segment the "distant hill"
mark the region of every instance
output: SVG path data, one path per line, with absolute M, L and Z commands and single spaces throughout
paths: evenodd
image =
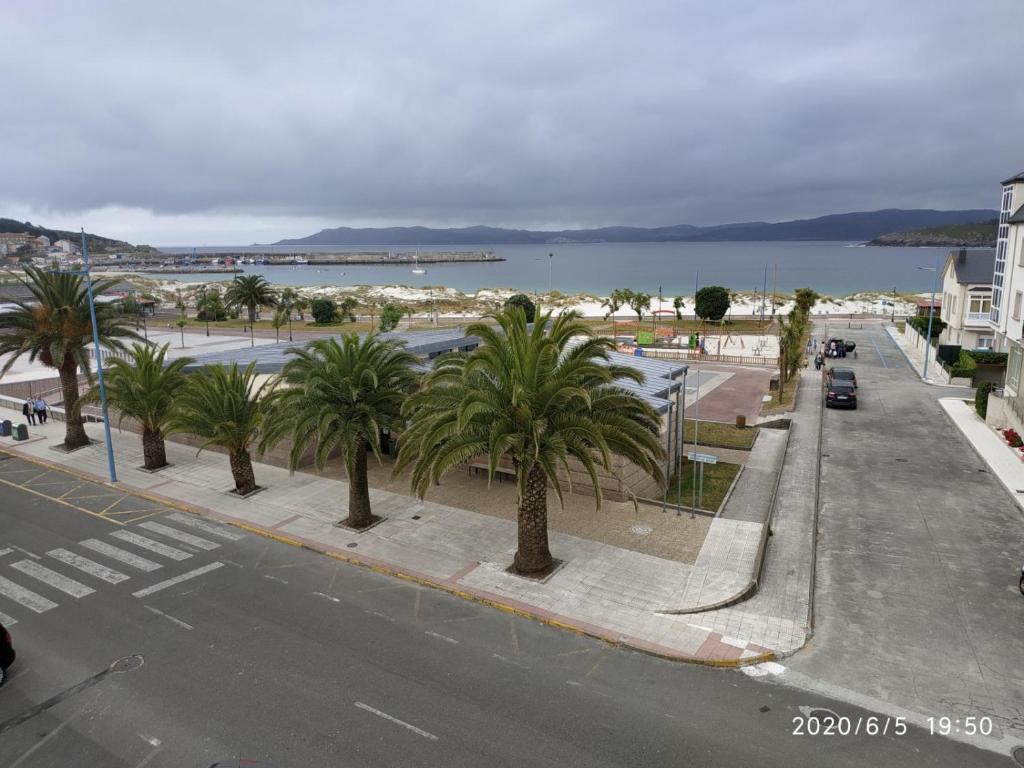
M 273 245 L 366 246 L 487 245 L 636 242 L 758 241 L 868 241 L 888 233 L 979 222 L 998 216 L 994 210 L 982 209 L 947 211 L 924 209 L 887 209 L 878 211 L 836 214 L 813 218 L 774 223 L 762 222 L 746 222 L 711 226 L 677 225 L 650 228 L 615 226 L 593 229 L 539 231 L 478 226 L 440 229 L 421 227 L 354 228 L 342 227 L 327 229 L 306 237 L 281 240 Z
M 0 218 L 0 233 L 22 233 L 26 232 L 34 236 L 46 236 L 50 238 L 51 244 L 57 240 L 64 239 L 70 240 L 79 246 L 81 235 L 77 232 L 51 229 L 33 225 L 29 223 L 6 218 Z M 90 251 L 111 251 L 135 249 L 130 243 L 93 234 L 86 233 L 86 240 Z
M 980 222 L 933 227 L 885 234 L 870 241 L 868 245 L 893 246 L 971 247 L 976 248 L 995 247 L 997 238 L 998 218 Z

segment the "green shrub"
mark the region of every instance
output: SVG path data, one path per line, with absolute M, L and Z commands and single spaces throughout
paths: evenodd
M 928 327 L 929 317 L 913 316 L 907 319 L 907 323 L 916 330 L 923 337 L 928 338 Z M 932 320 L 931 337 L 932 342 L 937 343 L 936 341 L 948 324 L 938 317 L 933 316 Z
M 312 301 L 310 306 L 310 310 L 315 322 L 321 324 L 329 324 L 335 321 L 337 313 L 337 307 L 333 300 L 325 298 L 319 298 Z
M 975 408 L 977 413 L 982 419 L 986 418 L 987 410 L 987 405 L 990 392 L 995 388 L 993 382 L 982 382 L 977 388 L 975 396 Z
M 522 308 L 526 315 L 527 322 L 530 323 L 534 322 L 536 312 L 536 308 L 534 303 L 527 295 L 519 293 L 509 297 L 504 304 L 504 309 L 506 310 L 517 306 Z
M 973 378 L 977 369 L 977 364 L 972 356 L 966 351 L 961 349 L 959 355 L 959 359 L 957 363 L 947 368 L 951 377 L 960 378 Z
M 977 364 L 996 365 L 1006 365 L 1008 355 L 1004 352 L 996 352 L 984 350 L 968 350 L 968 353 Z
M 403 315 L 402 308 L 392 303 L 388 303 L 383 306 L 381 312 L 379 329 L 383 332 L 388 332 L 392 330 L 397 326 Z

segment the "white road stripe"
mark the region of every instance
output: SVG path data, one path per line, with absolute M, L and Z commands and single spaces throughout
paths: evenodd
M 425 631 L 426 635 L 434 637 L 453 644 L 459 644 L 459 641 L 453 638 L 431 631 Z
M 340 603 L 341 602 L 339 598 L 317 591 L 315 591 L 311 594 L 318 596 L 336 603 Z
M 361 702 L 357 701 L 354 706 L 389 721 L 401 726 L 421 736 L 431 740 L 437 741 L 438 737 L 435 735 L 394 717 L 386 713 L 372 707 Z
M 12 626 L 18 623 L 17 620 L 1 612 L 0 613 L 0 623 L 8 627 Z
M 174 560 L 180 561 L 191 557 L 191 554 L 178 549 L 153 540 L 130 531 L 122 530 L 117 530 L 110 534 L 113 537 L 130 543 Z
M 48 551 L 47 555 L 97 578 L 112 584 L 116 584 L 129 579 L 127 575 L 65 549 L 57 549 Z
M 170 519 L 213 535 L 232 541 L 237 541 L 243 538 L 244 534 L 236 533 L 228 529 L 182 513 L 173 513 L 167 516 Z
M 142 589 L 133 593 L 134 597 L 143 597 L 156 592 L 210 572 L 223 566 L 224 564 L 220 562 L 214 562 L 201 567 Z
M 149 521 L 138 524 L 140 527 L 152 532 L 181 542 L 203 550 L 212 550 L 220 547 L 219 543 L 212 542 L 208 540 L 170 527 L 157 522 Z
M 161 564 L 155 562 L 96 539 L 87 539 L 78 543 L 82 546 L 143 571 L 150 572 L 162 568 Z
M 11 564 L 11 567 L 19 571 L 77 599 L 93 593 L 95 590 L 77 581 L 30 560 L 22 560 Z
M 44 597 L 0 576 L 0 594 L 37 613 L 42 613 L 59 605 Z
M 193 626 L 153 607 L 146 605 L 145 608 L 150 611 L 165 618 L 187 630 L 194 630 Z
M 11 553 L 14 549 L 7 547 L 9 548 L 6 548 L 0 549 L 0 556 L 6 555 Z

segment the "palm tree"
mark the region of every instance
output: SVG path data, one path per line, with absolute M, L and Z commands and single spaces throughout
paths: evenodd
M 176 432 L 188 432 L 203 439 L 198 452 L 211 445 L 222 447 L 228 451 L 236 493 L 242 496 L 257 489 L 249 448 L 260 434 L 264 421 L 265 407 L 261 400 L 268 383 L 257 386 L 257 377 L 254 360 L 243 371 L 235 362 L 229 367 L 221 365 L 211 365 L 188 377 L 185 386 L 177 393 L 175 407 L 166 425 L 165 434 Z
M 10 355 L 0 373 L 4 376 L 22 355 L 27 354 L 30 361 L 39 361 L 58 370 L 63 396 L 63 405 L 67 413 L 64 448 L 70 450 L 89 444 L 78 403 L 80 397 L 78 379 L 80 370 L 91 380 L 93 376 L 87 349 L 93 340 L 86 281 L 81 275 L 64 272 L 51 272 L 26 265 L 24 279 L 18 279 L 32 294 L 32 299 L 11 301 L 16 307 L 0 315 L 0 353 Z M 96 327 L 101 345 L 112 351 L 124 351 L 124 340 L 143 340 L 132 327 L 134 321 L 119 313 L 114 303 L 95 304 Z M 100 294 L 112 287 L 118 279 L 105 279 L 92 282 L 94 294 Z
M 618 378 L 642 383 L 643 375 L 633 368 L 611 364 L 608 352 L 615 347 L 609 339 L 595 337 L 576 312 L 567 312 L 554 319 L 548 311 L 529 329 L 522 309 L 513 308 L 494 317 L 499 327 L 483 322 L 469 325 L 465 335 L 481 338 L 480 347 L 469 353 L 441 357 L 419 391 L 409 398 L 402 410 L 411 423 L 402 437 L 396 472 L 412 464 L 412 487 L 420 497 L 450 469 L 476 457 L 486 457 L 491 480 L 503 456 L 511 459 L 517 483 L 518 547 L 512 569 L 519 574 L 540 575 L 554 568 L 547 535 L 547 485 L 552 485 L 560 503 L 564 503 L 560 468 L 568 475 L 570 458 L 582 465 L 594 489 L 598 508 L 602 501 L 597 469 L 611 470 L 612 453 L 625 457 L 661 482 L 660 417 L 643 399 L 613 383 Z M 582 339 L 574 348 L 569 345 L 573 338 Z
M 175 398 L 187 380 L 182 368 L 193 362 L 192 358 L 181 357 L 164 366 L 169 343 L 162 346 L 134 344 L 130 351 L 131 359 L 111 358 L 109 368 L 104 374 L 107 402 L 119 412 L 119 424 L 126 417 L 138 421 L 142 428 L 144 467 L 150 471 L 167 465 L 164 438 L 164 431 L 172 411 Z M 81 403 L 100 401 L 98 387 L 92 387 L 82 398 Z
M 282 305 L 277 308 L 272 319 L 272 326 L 275 330 L 276 334 L 275 342 L 279 343 L 280 339 L 280 328 L 290 323 L 290 307 L 286 305 Z M 289 340 L 291 340 L 290 333 Z
M 676 320 L 682 320 L 682 315 L 681 311 L 685 306 L 684 297 L 680 296 L 676 296 L 673 300 L 673 305 L 675 312 Z
M 638 316 L 638 328 L 643 319 L 643 312 L 650 309 L 651 295 L 643 292 L 630 292 L 627 303 Z
M 342 524 L 358 529 L 372 525 L 375 519 L 371 511 L 367 474 L 367 457 L 370 450 L 380 461 L 381 453 L 380 437 L 382 428 L 395 432 L 405 427 L 401 412 L 402 403 L 415 386 L 416 376 L 412 367 L 417 359 L 404 349 L 404 342 L 383 340 L 371 333 L 362 339 L 354 333 L 342 335 L 340 342 L 335 337 L 310 341 L 304 348 L 289 350 L 293 357 L 283 366 L 278 387 L 269 399 L 269 410 L 260 446 L 261 452 L 288 436 L 293 441 L 288 463 L 293 471 L 310 444 L 314 446 L 316 465 L 321 470 L 334 449 L 339 449 L 344 460 L 349 484 L 348 518 Z
M 247 307 L 250 325 L 255 323 L 257 306 L 264 306 L 272 307 L 277 305 L 277 298 L 272 288 L 262 275 L 245 275 L 235 278 L 226 291 L 224 298 L 228 305 L 234 307 Z

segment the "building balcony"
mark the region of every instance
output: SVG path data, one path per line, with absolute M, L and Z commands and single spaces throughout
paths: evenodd
M 990 313 L 986 312 L 977 313 L 971 312 L 966 312 L 963 321 L 965 326 L 989 327 Z

